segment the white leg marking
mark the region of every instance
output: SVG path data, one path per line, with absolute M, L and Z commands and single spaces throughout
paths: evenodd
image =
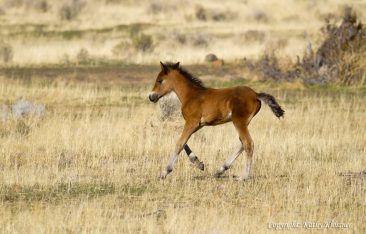
M 248 161 L 247 161 L 244 173 L 242 179 L 247 180 L 245 179 L 249 179 L 251 170 L 251 160 L 250 160 Z
M 240 144 L 236 149 L 234 153 L 225 161 L 224 166 L 224 167 L 229 168 L 239 155 L 243 152 L 244 148 L 241 142 Z
M 225 119 L 226 121 L 230 121 L 232 118 L 232 112 L 229 112 Z
M 225 171 L 230 168 L 232 164 L 242 152 L 243 152 L 244 148 L 242 143 L 240 143 L 240 144 L 236 149 L 232 155 L 227 159 L 217 172 L 216 175 L 220 175 L 221 174 Z
M 192 151 L 189 155 L 189 158 L 191 162 L 194 162 L 195 158 L 196 160 L 196 156 Z
M 171 171 L 172 173 L 173 168 L 175 163 L 178 158 L 179 154 L 179 152 L 174 152 L 170 158 L 169 162 L 165 169 L 162 173 L 160 177 L 160 178 L 164 179 Z
M 190 161 L 194 166 L 203 171 L 204 169 L 204 164 L 198 159 L 196 155 L 192 152 L 191 154 L 190 152 L 189 159 Z
M 173 168 L 175 163 L 176 163 L 176 161 L 178 158 L 179 154 L 178 152 L 174 152 L 170 159 L 166 169 L 168 172 L 169 173 L 171 172 Z
M 251 174 L 251 169 L 253 157 L 254 145 L 252 141 L 250 143 L 250 148 L 246 150 L 247 157 L 246 158 L 246 164 L 243 175 L 241 179 L 245 180 L 249 179 L 249 178 Z

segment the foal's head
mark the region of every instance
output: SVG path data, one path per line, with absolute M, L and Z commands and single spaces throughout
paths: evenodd
M 174 90 L 173 89 L 173 82 L 171 74 L 171 71 L 179 68 L 179 62 L 174 64 L 169 64 L 169 66 L 161 62 L 160 61 L 161 69 L 161 70 L 158 75 L 151 93 L 149 95 L 149 100 L 152 102 L 157 102 L 160 98 L 169 93 Z

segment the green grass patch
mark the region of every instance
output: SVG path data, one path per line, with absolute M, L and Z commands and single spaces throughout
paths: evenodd
M 5 185 L 0 188 L 0 201 L 7 202 L 16 202 L 21 201 L 32 202 L 36 201 L 51 202 L 55 202 L 67 199 L 77 198 L 78 197 L 93 198 L 115 193 L 115 186 L 112 184 L 104 183 L 100 184 L 86 183 L 62 183 L 52 186 L 40 186 L 42 185 L 23 186 L 15 184 L 13 185 Z
M 125 194 L 132 196 L 141 196 L 147 191 L 147 187 L 143 185 L 131 185 L 127 184 L 122 186 L 121 191 L 124 195 Z
M 97 198 L 103 196 L 113 194 L 118 194 L 121 196 L 142 196 L 147 190 L 147 186 L 141 185 L 133 185 L 127 184 L 117 187 L 111 183 L 61 183 L 51 186 L 45 186 L 36 184 L 31 186 L 22 186 L 17 184 L 9 185 L 3 185 L 0 189 L 0 201 L 9 203 L 20 202 L 44 202 L 55 203 L 69 199 L 81 199 L 79 198 L 90 199 Z
M 84 29 L 58 30 L 54 30 L 55 27 L 60 27 L 57 25 L 33 24 L 4 25 L 1 25 L 0 35 L 10 38 L 16 37 L 33 38 L 37 38 L 44 37 L 49 39 L 52 38 L 61 38 L 67 40 L 76 39 L 81 38 L 85 36 L 92 36 L 96 34 L 100 36 L 107 36 L 113 33 L 120 33 L 128 35 L 134 32 L 143 30 L 152 26 L 151 24 L 141 23 L 136 23 L 132 24 L 122 24 L 109 27 L 100 28 Z

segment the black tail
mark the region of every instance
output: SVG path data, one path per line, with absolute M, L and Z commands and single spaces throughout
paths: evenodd
M 270 107 L 272 111 L 275 115 L 275 116 L 279 118 L 284 116 L 284 112 L 285 112 L 277 102 L 273 96 L 265 93 L 258 93 L 257 96 L 258 99 L 265 102 Z

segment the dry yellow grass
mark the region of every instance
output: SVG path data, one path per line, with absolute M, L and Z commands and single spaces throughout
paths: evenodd
M 259 57 L 266 48 L 277 48 L 279 56 L 294 59 L 301 54 L 310 40 L 315 48 L 320 44 L 319 31 L 329 13 L 339 15 L 345 3 L 353 6 L 362 22 L 366 22 L 364 12 L 366 4 L 359 0 L 314 1 L 276 0 L 244 1 L 150 1 L 90 0 L 72 21 L 60 20 L 59 10 L 67 1 L 44 0 L 50 5 L 46 12 L 41 12 L 34 4 L 43 0 L 0 0 L 0 44 L 11 45 L 13 57 L 10 63 L 1 63 L 0 86 L 0 112 L 3 103 L 10 105 L 21 98 L 46 105 L 46 115 L 41 118 L 33 116 L 3 121 L 0 114 L 0 233 L 266 233 L 278 229 L 289 229 L 294 232 L 331 232 L 366 233 L 366 227 L 366 133 L 365 90 L 352 88 L 306 89 L 302 82 L 277 84 L 248 81 L 256 91 L 263 91 L 273 94 L 286 111 L 285 119 L 277 120 L 266 105 L 253 120 L 250 129 L 255 145 L 253 170 L 254 176 L 250 181 L 237 182 L 234 175 L 240 175 L 244 165 L 244 156 L 240 157 L 223 178 L 215 179 L 212 175 L 232 152 L 239 139 L 231 124 L 205 128 L 196 133 L 189 141 L 191 148 L 205 164 L 206 170 L 202 172 L 191 166 L 187 157 L 182 154 L 172 174 L 164 182 L 156 179 L 167 162 L 182 128 L 183 120 L 161 121 L 158 105 L 150 104 L 147 97 L 151 84 L 145 82 L 154 76 L 158 68 L 140 66 L 135 69 L 125 65 L 117 69 L 108 66 L 85 68 L 83 75 L 77 67 L 56 71 L 42 66 L 46 64 L 93 63 L 93 61 L 152 64 L 168 60 L 194 64 L 203 62 L 206 54 L 213 53 L 229 62 L 248 57 Z M 218 69 L 203 66 L 205 80 L 220 77 L 221 81 L 210 82 L 218 86 L 242 83 L 236 78 L 246 76 L 248 72 L 231 64 Z M 133 48 L 133 35 L 135 31 L 152 37 L 154 50 L 143 53 Z M 207 21 L 200 20 L 195 16 L 200 6 L 207 12 Z M 76 58 L 82 49 L 87 52 L 81 62 Z M 222 21 L 211 18 L 214 14 L 228 17 Z M 38 70 L 17 67 L 36 65 Z M 320 224 L 333 226 L 318 228 Z M 291 229 L 286 225 L 300 225 Z M 10 64 L 15 69 L 6 70 Z M 117 45 L 120 51 L 114 54 Z
M 4 233 L 219 233 L 264 233 L 273 230 L 273 224 L 299 222 L 301 227 L 291 230 L 297 232 L 320 231 L 362 233 L 366 231 L 366 195 L 365 191 L 366 147 L 365 94 L 360 91 L 292 91 L 269 89 L 261 90 L 261 86 L 254 84 L 257 91 L 265 91 L 275 95 L 286 111 L 285 119 L 277 120 L 266 106 L 253 120 L 250 129 L 255 145 L 253 179 L 243 182 L 236 181 L 232 176 L 242 173 L 244 157 L 240 157 L 224 178 L 216 179 L 211 176 L 233 150 L 238 138 L 231 124 L 202 129 L 190 139 L 191 148 L 206 165 L 206 170 L 202 172 L 192 167 L 186 156 L 182 154 L 172 174 L 164 182 L 156 179 L 166 163 L 181 129 L 182 121 L 160 122 L 157 106 L 148 102 L 147 94 L 151 87 L 144 84 L 132 88 L 128 86 L 113 86 L 102 88 L 92 82 L 34 79 L 26 81 L 1 77 L 0 82 L 0 101 L 11 104 L 20 97 L 46 104 L 47 114 L 42 119 L 29 117 L 25 119 L 0 122 L 0 230 Z M 305 224 L 331 222 L 350 225 L 344 228 L 306 229 Z
M 352 6 L 358 14 L 361 21 L 365 22 L 365 16 L 361 14 L 366 10 L 366 5 L 363 1 L 354 0 L 297 1 L 293 0 L 247 1 L 236 0 L 224 3 L 220 1 L 204 1 L 188 0 L 183 2 L 179 1 L 148 1 L 144 0 L 134 1 L 77 1 L 87 3 L 74 19 L 70 21 L 60 19 L 60 9 L 67 3 L 71 4 L 72 0 L 58 1 L 42 0 L 48 3 L 49 7 L 46 12 L 42 12 L 31 3 L 41 2 L 41 0 L 24 1 L 1 0 L 0 5 L 0 19 L 2 26 L 0 33 L 3 40 L 11 44 L 14 54 L 12 64 L 18 64 L 22 65 L 52 63 L 64 63 L 68 60 L 75 61 L 76 56 L 80 49 L 85 48 L 93 58 L 105 60 L 116 59 L 129 63 L 145 63 L 154 64 L 160 60 L 178 60 L 184 63 L 202 63 L 207 53 L 214 53 L 227 61 L 235 61 L 245 57 L 254 58 L 259 56 L 267 48 L 277 48 L 282 55 L 295 60 L 297 55 L 301 56 L 309 41 L 317 48 L 321 41 L 320 29 L 324 24 L 324 19 L 331 14 L 339 23 L 342 9 L 346 4 Z M 127 49 L 123 49 L 118 56 L 112 52 L 120 42 L 131 41 L 130 30 L 136 30 L 152 37 L 154 49 L 148 53 L 137 52 L 130 44 Z M 200 20 L 195 16 L 199 7 L 204 9 L 207 20 Z M 178 37 L 185 37 L 185 42 L 179 42 Z M 212 19 L 215 14 L 224 19 Z

